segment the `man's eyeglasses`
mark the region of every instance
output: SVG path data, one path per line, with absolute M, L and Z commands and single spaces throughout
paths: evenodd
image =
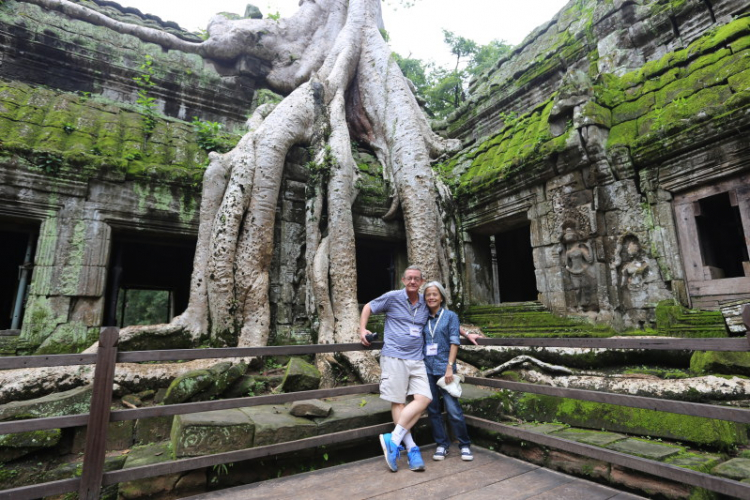
M 419 277 L 404 277 L 403 280 L 407 282 L 421 282 L 423 278 Z

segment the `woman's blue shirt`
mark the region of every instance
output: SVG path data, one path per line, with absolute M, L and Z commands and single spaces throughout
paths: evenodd
M 423 329 L 425 360 L 426 369 L 428 374 L 441 376 L 444 375 L 447 368 L 451 344 L 460 345 L 460 337 L 459 328 L 460 324 L 457 314 L 442 307 L 435 316 L 429 316 L 427 323 Z M 427 346 L 433 342 L 438 344 L 437 355 L 431 356 L 427 356 Z M 432 327 L 434 336 L 430 334 L 430 327 Z

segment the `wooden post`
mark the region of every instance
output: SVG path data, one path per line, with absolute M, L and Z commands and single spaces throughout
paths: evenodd
M 119 339 L 119 327 L 107 327 L 102 330 L 100 336 L 95 369 L 93 389 L 87 429 L 83 467 L 78 499 L 83 500 L 94 500 L 99 499 L 104 469 L 107 435 L 109 420 L 117 352 L 117 346 Z

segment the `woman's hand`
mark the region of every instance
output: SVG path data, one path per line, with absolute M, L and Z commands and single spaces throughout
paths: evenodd
M 445 381 L 446 385 L 449 385 L 453 380 L 453 371 L 452 366 L 453 365 L 449 364 L 446 369 L 445 376 Z

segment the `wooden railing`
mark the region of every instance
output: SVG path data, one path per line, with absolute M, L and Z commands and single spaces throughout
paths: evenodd
M 368 349 L 358 343 L 245 348 L 200 349 L 118 352 L 117 345 L 120 329 L 109 327 L 103 329 L 100 336 L 98 353 L 92 354 L 33 356 L 0 358 L 0 369 L 15 369 L 83 365 L 95 365 L 90 411 L 86 414 L 13 421 L 0 422 L 0 434 L 87 426 L 85 450 L 81 477 L 50 482 L 0 491 L 0 500 L 29 500 L 77 491 L 80 500 L 98 500 L 101 487 L 121 482 L 141 479 L 296 451 L 354 440 L 387 432 L 392 428 L 392 424 L 383 424 L 266 446 L 178 460 L 104 473 L 105 451 L 108 424 L 112 422 L 177 415 L 270 404 L 281 404 L 297 400 L 321 398 L 378 391 L 378 384 L 368 384 L 281 394 L 159 406 L 111 411 L 112 393 L 116 364 L 125 362 L 170 361 L 221 358 L 247 358 L 261 356 L 280 356 L 364 350 Z M 382 347 L 382 343 L 375 343 L 374 347 Z
M 378 391 L 377 384 L 354 385 L 339 388 L 111 411 L 112 389 L 117 362 L 171 361 L 216 358 L 241 358 L 366 350 L 361 344 L 330 344 L 250 348 L 196 349 L 155 351 L 117 352 L 119 330 L 107 327 L 102 331 L 98 354 L 35 356 L 0 358 L 0 369 L 85 365 L 96 364 L 90 413 L 79 415 L 0 422 L 0 434 L 88 426 L 82 477 L 0 491 L 0 500 L 18 500 L 31 499 L 77 491 L 80 499 L 92 500 L 98 498 L 101 487 L 121 482 L 192 470 L 354 440 L 387 432 L 393 425 L 388 423 L 288 442 L 108 472 L 104 472 L 104 463 L 107 427 L 110 422 L 202 412 L 268 404 L 280 404 L 298 400 Z M 566 451 L 738 498 L 750 499 L 750 485 L 700 472 L 530 431 L 467 415 L 467 423 L 475 427 L 498 432 L 511 437 Z M 750 410 L 706 404 L 549 386 L 467 376 L 468 383 L 510 390 L 626 406 L 750 424 Z M 545 338 L 505 339 L 479 339 L 482 346 L 572 347 L 613 349 L 717 351 L 750 351 L 750 341 L 746 338 L 678 339 L 619 338 L 615 339 Z M 743 317 L 750 330 L 750 307 L 745 307 Z M 372 347 L 382 347 L 382 341 Z

